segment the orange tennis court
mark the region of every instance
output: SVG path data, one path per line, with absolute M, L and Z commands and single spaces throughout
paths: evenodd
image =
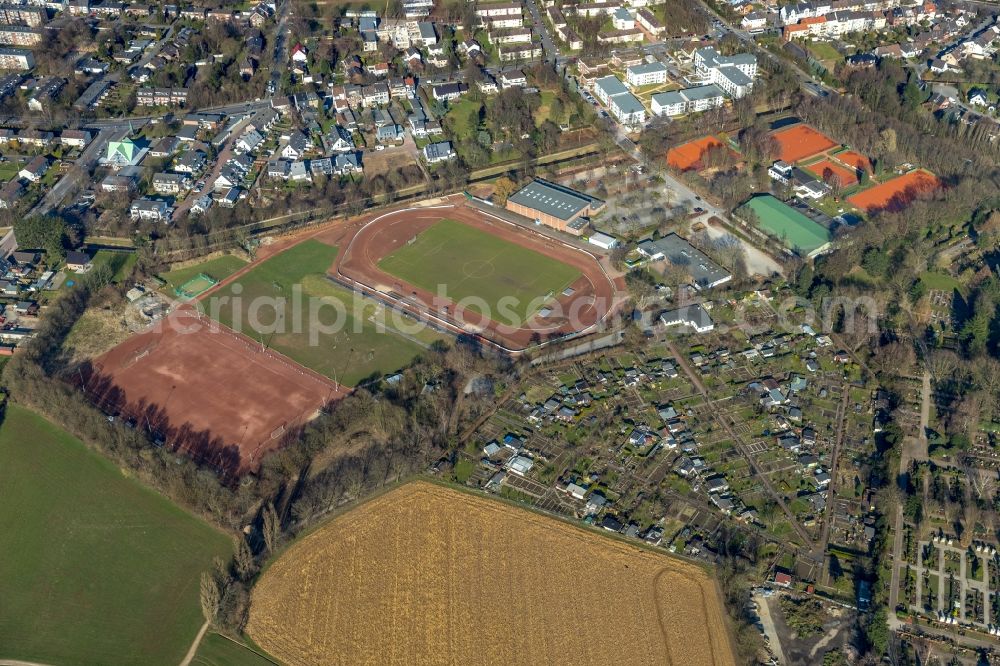
M 919 196 L 931 192 L 940 186 L 940 180 L 931 173 L 925 170 L 916 170 L 875 186 L 848 198 L 849 202 L 868 213 L 884 210 L 898 211 L 903 209 Z
M 857 183 L 859 179 L 856 172 L 852 169 L 848 168 L 836 163 L 829 159 L 825 159 L 816 163 L 803 167 L 808 171 L 814 174 L 826 182 L 828 174 L 835 176 L 839 179 L 841 187 L 848 187 Z
M 863 155 L 855 151 L 845 151 L 832 156 L 837 160 L 848 166 L 860 171 L 861 170 L 871 173 L 873 169 L 870 160 Z
M 686 171 L 697 168 L 706 151 L 715 147 L 725 147 L 724 143 L 715 136 L 707 136 L 700 139 L 688 142 L 669 150 L 667 156 L 668 165 L 682 171 Z
M 795 163 L 824 152 L 838 145 L 830 138 L 804 123 L 777 131 L 772 134 L 779 146 L 779 159 L 789 163 Z

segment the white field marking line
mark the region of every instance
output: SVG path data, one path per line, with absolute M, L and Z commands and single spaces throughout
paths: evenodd
M 522 355 L 529 349 L 540 349 L 562 341 L 568 337 L 581 337 L 595 330 L 612 313 L 610 308 L 597 322 L 578 331 L 522 349 L 512 349 L 480 334 L 479 337 L 488 345 L 514 356 Z M 590 252 L 561 241 L 507 221 L 485 211 L 479 212 L 518 229 L 560 244 L 567 248 L 584 254 L 597 262 L 602 274 L 615 292 L 614 284 L 597 258 Z M 410 306 L 417 314 L 450 330 L 456 331 L 460 334 L 468 334 L 468 330 L 459 324 L 440 317 L 428 309 Z M 364 225 L 352 238 L 348 245 L 344 257 L 350 251 L 357 236 L 370 225 L 388 216 L 416 210 L 455 208 L 454 204 L 440 206 L 402 209 L 381 214 Z M 380 294 L 386 298 L 391 298 L 383 292 L 342 273 L 338 262 L 337 271 L 339 276 L 353 284 L 376 295 Z M 405 307 L 405 303 L 399 302 L 400 307 Z

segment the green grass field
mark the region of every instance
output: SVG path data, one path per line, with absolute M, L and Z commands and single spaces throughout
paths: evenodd
M 444 219 L 417 235 L 416 241 L 401 248 L 379 261 L 381 270 L 437 295 L 440 285 L 447 285 L 447 296 L 456 303 L 464 299 L 475 299 L 466 305 L 469 309 L 506 324 L 521 325 L 541 307 L 550 295 L 557 295 L 581 275 L 578 270 L 544 255 L 456 221 Z
M 832 66 L 833 63 L 843 60 L 843 56 L 831 45 L 825 42 L 812 42 L 807 45 L 808 50 L 812 52 L 817 59 L 823 61 L 825 65 L 828 63 Z
M 85 448 L 81 442 L 29 410 L 10 405 L 0 431 L 0 486 L 3 490 L 0 506 L 0 600 L 0 657 L 52 664 L 177 664 L 185 654 L 203 621 L 199 604 L 199 577 L 216 556 L 229 557 L 231 539 L 124 475 L 112 463 Z
M 208 633 L 204 637 L 192 662 L 193 666 L 273 666 L 277 663 L 246 647 L 227 638 L 214 633 Z
M 272 348 L 305 366 L 347 385 L 353 385 L 370 376 L 388 374 L 406 366 L 430 344 L 446 337 L 424 328 L 405 336 L 397 331 L 379 328 L 369 319 L 383 309 L 373 301 L 365 300 L 325 278 L 338 249 L 315 240 L 307 240 L 257 265 L 235 282 L 220 288 L 204 304 L 210 315 L 224 324 L 254 338 L 263 338 Z M 318 335 L 315 345 L 310 343 L 309 309 L 310 297 L 331 299 L 340 304 L 343 315 L 339 332 Z M 248 325 L 251 306 L 255 299 L 277 298 L 287 298 L 289 305 L 284 330 L 270 335 L 270 329 L 275 322 L 274 308 L 262 307 L 256 319 L 262 326 L 255 328 Z M 299 319 L 292 314 L 293 285 L 301 285 L 303 315 Z M 331 305 L 319 310 L 319 321 L 325 325 L 334 324 L 338 316 Z M 234 297 L 234 284 L 240 284 L 239 308 L 234 307 L 233 301 L 222 303 L 222 297 Z M 385 312 L 385 321 L 391 324 L 395 315 Z M 303 322 L 297 333 L 294 327 L 295 318 Z M 212 310 L 214 301 L 222 304 L 216 311 Z
M 957 290 L 963 293 L 963 286 L 961 282 L 955 278 L 945 273 L 929 271 L 926 271 L 920 274 L 920 279 L 929 289 L 936 290 L 952 291 Z
M 466 137 L 474 134 L 478 127 L 478 123 L 473 125 L 472 120 L 472 112 L 477 108 L 481 106 L 480 102 L 474 101 L 468 97 L 464 97 L 449 103 L 449 108 L 447 114 L 448 119 L 455 124 L 453 125 L 456 136 Z
M 217 280 L 223 280 L 248 264 L 245 260 L 232 255 L 223 255 L 213 259 L 180 269 L 167 272 L 159 276 L 167 282 L 167 289 L 172 296 L 175 288 L 195 277 L 200 273 L 204 273 Z
M 99 250 L 94 256 L 92 262 L 95 268 L 102 265 L 108 265 L 113 272 L 112 282 L 119 283 L 130 275 L 138 259 L 138 255 L 133 252 L 118 252 L 106 250 Z

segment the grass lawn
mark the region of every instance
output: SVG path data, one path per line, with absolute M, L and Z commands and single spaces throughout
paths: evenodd
M 4 488 L 0 512 L 0 597 L 0 657 L 54 664 L 178 664 L 203 622 L 199 604 L 199 578 L 215 556 L 228 557 L 231 539 L 147 488 L 125 477 L 112 463 L 88 450 L 80 441 L 28 410 L 10 405 L 0 431 L 0 487 Z
M 457 482 L 461 484 L 465 483 L 475 470 L 475 466 L 473 462 L 464 458 L 460 458 L 456 463 L 454 469 L 454 475 Z
M 120 282 L 130 275 L 133 268 L 137 261 L 137 254 L 133 252 L 117 252 L 105 250 L 99 250 L 94 256 L 92 263 L 95 268 L 105 265 L 109 266 L 113 272 L 112 281 L 116 283 Z
M 231 255 L 224 255 L 190 266 L 165 273 L 159 276 L 167 282 L 167 287 L 172 296 L 174 289 L 201 273 L 205 273 L 216 280 L 221 280 L 229 276 L 245 266 L 246 262 L 241 258 Z
M 470 122 L 473 110 L 480 106 L 480 103 L 475 101 L 468 97 L 463 97 L 449 103 L 449 109 L 446 115 L 451 123 L 457 136 L 464 137 L 470 136 L 478 129 L 478 125 L 474 125 Z
M 920 274 L 920 281 L 924 283 L 928 289 L 935 290 L 950 291 L 957 290 L 960 292 L 964 291 L 962 285 L 958 280 L 951 276 L 943 273 L 927 271 Z
M 810 201 L 809 205 L 832 218 L 845 213 L 852 213 L 860 215 L 861 213 L 858 209 L 846 201 L 847 194 L 843 194 L 840 201 L 835 201 L 833 197 L 824 197 L 823 199 Z
M 214 633 L 208 633 L 203 639 L 195 656 L 191 663 L 195 666 L 272 666 L 277 663 L 263 656 L 256 651 L 232 640 Z
M 374 301 L 363 299 L 327 279 L 326 274 L 337 254 L 335 247 L 310 239 L 260 263 L 235 282 L 223 287 L 204 303 L 207 311 L 220 322 L 254 338 L 264 338 L 271 347 L 301 364 L 347 385 L 355 385 L 367 377 L 391 373 L 408 364 L 430 344 L 446 337 L 423 327 L 417 327 L 412 320 L 400 324 L 399 328 L 408 328 L 405 336 L 392 327 L 388 331 L 370 320 L 375 314 L 382 313 L 390 326 L 397 315 L 387 312 Z M 275 330 L 275 312 L 272 306 L 260 307 L 256 319 L 260 326 L 249 326 L 251 304 L 277 298 L 288 299 L 288 313 L 284 328 Z M 331 328 L 338 322 L 337 332 L 316 334 L 314 342 L 310 340 L 310 297 L 330 299 L 330 304 L 318 310 L 318 321 Z M 293 285 L 300 285 L 302 292 L 301 319 L 293 313 Z M 238 301 L 222 301 L 224 297 L 234 297 L 233 288 L 238 283 L 241 287 Z M 296 319 L 302 324 L 296 329 Z M 213 312 L 213 303 L 219 304 Z
M 0 163 L 0 180 L 4 181 L 8 181 L 16 177 L 19 171 L 18 164 L 9 161 Z
M 826 42 L 815 42 L 808 44 L 808 48 L 818 60 L 833 63 L 843 59 L 843 56 L 830 44 Z
M 557 97 L 555 91 L 545 90 L 540 91 L 540 103 L 534 114 L 535 125 L 540 127 L 545 120 L 551 120 L 557 124 L 565 123 L 568 114 L 565 108 L 561 117 L 557 119 L 555 118 L 550 118 L 552 105 Z
M 380 261 L 379 266 L 382 270 L 407 282 L 437 294 L 439 285 L 447 285 L 447 296 L 455 303 L 469 298 L 468 309 L 508 324 L 520 325 L 537 311 L 551 295 L 557 294 L 581 275 L 575 268 L 470 226 L 446 218 L 419 234 L 414 242 L 397 250 Z

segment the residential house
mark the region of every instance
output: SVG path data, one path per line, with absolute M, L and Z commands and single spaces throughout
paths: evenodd
M 355 152 L 339 154 L 334 157 L 334 172 L 341 176 L 348 176 L 354 174 L 361 173 L 363 170 L 359 154 Z
M 137 188 L 137 181 L 135 176 L 132 174 L 119 173 L 121 174 L 110 174 L 103 179 L 100 186 L 103 191 L 108 192 L 124 192 L 129 193 L 133 191 Z
M 174 209 L 165 201 L 145 198 L 140 198 L 132 203 L 130 210 L 130 216 L 132 220 L 151 221 L 169 223 Z
M 60 139 L 60 143 L 66 146 L 78 148 L 83 148 L 90 143 L 92 136 L 90 132 L 86 130 L 80 130 L 66 129 L 61 132 Z
M 379 127 L 376 129 L 376 141 L 381 144 L 386 144 L 390 143 L 394 144 L 402 142 L 404 137 L 403 127 L 395 124 L 391 124 Z
M 49 168 L 49 164 L 48 159 L 44 156 L 36 156 L 23 168 L 18 172 L 18 176 L 33 183 L 40 181 Z
M 425 160 L 430 164 L 437 163 L 453 159 L 456 155 L 449 140 L 443 142 L 431 143 L 424 147 L 423 152 Z
M 151 182 L 153 189 L 159 194 L 176 194 L 189 190 L 191 185 L 190 177 L 186 174 L 161 172 L 154 175 Z
M 355 150 L 355 144 L 351 135 L 342 126 L 336 125 L 331 128 L 326 138 L 327 150 L 332 153 L 343 153 L 350 152 Z
M 173 170 L 177 172 L 195 175 L 199 174 L 205 166 L 206 162 L 206 154 L 199 150 L 186 150 L 174 161 Z
M 502 88 L 506 89 L 514 87 L 525 87 L 527 84 L 527 77 L 521 69 L 514 69 L 512 70 L 505 70 L 500 73 L 499 81 Z
M 292 160 L 298 159 L 304 156 L 313 146 L 306 135 L 299 130 L 292 132 L 287 141 L 280 151 L 281 157 Z
M 432 95 L 435 100 L 440 101 L 449 101 L 456 99 L 464 94 L 468 91 L 468 86 L 463 82 L 453 82 L 434 86 L 432 89 Z
M 708 313 L 701 304 L 696 303 L 671 310 L 666 311 L 660 315 L 660 320 L 662 324 L 666 326 L 685 325 L 700 333 L 705 333 L 714 329 L 714 323 Z
M 80 273 L 88 271 L 91 267 L 91 257 L 87 253 L 79 251 L 69 251 L 66 256 L 66 267 L 68 270 Z
M 260 133 L 253 129 L 249 129 L 243 133 L 234 145 L 235 150 L 242 154 L 254 152 L 264 141 L 264 137 Z

